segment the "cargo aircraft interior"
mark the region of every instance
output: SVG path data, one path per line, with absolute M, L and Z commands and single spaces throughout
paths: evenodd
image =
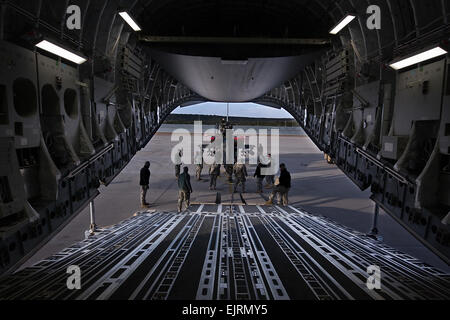
M 450 2 L 446 0 L 14 0 L 0 1 L 0 308 L 3 300 L 154 300 L 205 301 L 356 300 L 450 300 Z M 195 181 L 190 207 L 177 212 L 178 186 L 170 159 L 170 137 L 159 133 L 174 110 L 209 103 L 248 103 L 288 111 L 304 134 L 305 138 L 281 137 L 280 163 L 287 162 L 292 175 L 291 203 L 278 203 L 255 192 L 252 181 L 255 167 L 248 166 L 247 192 L 231 193 L 221 176 L 217 192 Z M 158 200 L 170 199 L 165 207 L 156 206 L 127 211 L 128 217 L 114 220 L 110 225 L 95 224 L 95 214 L 113 217 L 129 199 L 117 192 L 105 208 L 98 202 L 105 189 L 118 188 L 123 173 L 138 176 L 143 152 L 151 159 L 150 197 L 157 176 L 172 183 Z M 371 222 L 364 233 L 338 220 L 346 215 L 331 206 L 317 211 L 306 206 L 299 197 L 309 189 L 301 180 L 314 172 L 314 166 L 300 166 L 308 157 L 296 151 L 303 142 L 316 152 L 323 170 L 334 170 L 345 180 L 345 188 L 325 176 L 309 185 L 316 199 L 325 199 L 330 192 L 351 192 L 339 202 L 343 208 L 358 207 L 353 200 L 373 204 L 373 208 L 358 215 Z M 29 260 L 83 215 L 87 232 L 53 252 Z M 386 238 L 410 239 L 422 250 L 416 255 L 383 240 L 382 231 Z M 139 183 L 123 185 L 124 195 L 131 188 L 139 205 Z M 377 226 L 377 219 L 389 219 L 389 227 Z M 168 143 L 155 149 L 161 138 Z M 255 304 L 251 312 L 262 312 Z M 194 165 L 189 168 L 194 181 Z

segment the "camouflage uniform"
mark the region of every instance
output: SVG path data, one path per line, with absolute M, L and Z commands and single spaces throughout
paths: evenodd
M 197 180 L 201 180 L 201 176 L 203 168 L 203 164 L 197 164 L 196 167 L 196 176 Z
M 196 159 L 195 158 L 196 168 L 196 178 L 199 182 L 201 179 L 201 178 L 203 167 L 203 157 L 201 152 L 197 152 Z
M 182 212 L 183 203 L 186 202 L 186 209 L 188 209 L 190 205 L 190 192 L 189 192 L 185 190 L 179 190 L 178 205 L 178 212 Z
M 234 172 L 236 180 L 235 183 L 234 188 L 234 192 L 236 192 L 239 185 L 241 184 L 242 186 L 242 192 L 245 193 L 245 187 L 246 177 L 248 176 L 246 168 L 247 167 L 243 164 L 236 164 L 234 167 Z
M 183 203 L 186 202 L 186 209 L 189 208 L 190 204 L 190 196 L 192 192 L 192 187 L 190 181 L 190 176 L 186 170 L 184 173 L 179 176 L 178 181 L 179 192 L 178 205 L 178 212 L 181 212 L 182 210 Z
M 285 187 L 286 186 L 279 185 L 277 187 L 276 185 L 272 193 L 269 198 L 268 203 L 269 204 L 273 204 L 273 202 L 276 196 L 278 195 L 279 202 L 284 206 L 288 206 L 289 202 L 288 198 L 288 194 L 290 189 Z
M 266 177 L 265 175 L 266 182 L 268 187 L 273 187 L 275 183 L 275 179 L 274 175 L 267 175 Z M 268 168 L 270 168 L 272 165 L 271 157 L 269 157 L 269 161 L 265 167 Z
M 220 175 L 220 165 L 218 164 L 212 164 L 210 168 L 210 190 L 216 190 L 217 177 Z
M 291 186 L 291 175 L 285 168 L 281 170 L 279 179 L 278 180 L 279 184 L 275 186 L 275 187 L 266 204 L 268 205 L 272 205 L 275 197 L 278 195 L 280 196 L 282 205 L 286 207 L 289 203 L 288 194 L 290 190 Z

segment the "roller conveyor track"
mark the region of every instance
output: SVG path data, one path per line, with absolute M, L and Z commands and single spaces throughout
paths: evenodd
M 31 299 L 85 300 L 90 299 L 187 300 L 291 300 L 392 299 L 450 299 L 450 276 L 403 253 L 322 217 L 314 216 L 300 209 L 292 207 L 221 205 L 197 205 L 191 207 L 191 211 L 180 214 L 170 213 L 142 213 L 115 226 L 100 230 L 96 235 L 28 268 L 0 280 L 0 300 Z M 381 290 L 369 290 L 366 285 L 367 277 L 367 266 L 375 265 L 381 268 Z M 81 270 L 81 290 L 67 290 L 67 267 L 77 265 Z

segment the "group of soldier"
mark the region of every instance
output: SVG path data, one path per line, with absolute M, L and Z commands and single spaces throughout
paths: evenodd
M 177 181 L 178 181 L 179 196 L 178 197 L 178 212 L 181 212 L 182 210 L 183 203 L 186 203 L 186 208 L 190 207 L 190 196 L 193 192 L 193 189 L 190 180 L 189 170 L 187 166 L 183 168 L 183 173 L 181 173 L 181 164 L 177 164 L 175 167 Z M 149 204 L 146 200 L 146 196 L 149 189 L 150 175 L 151 177 L 150 167 L 150 163 L 148 160 L 143 167 L 140 172 L 141 199 L 141 204 L 142 208 L 148 208 Z
M 272 190 L 266 205 L 273 205 L 275 197 L 279 196 L 279 201 L 284 207 L 289 204 L 288 194 L 291 187 L 291 175 L 287 169 L 285 164 L 280 164 L 280 176 L 275 180 L 275 175 L 263 175 L 263 168 L 271 167 L 271 154 L 268 155 L 268 162 L 264 165 L 260 160 L 253 176 L 256 180 L 256 193 L 263 193 L 263 184 L 266 179 L 266 185 L 265 187 Z M 230 164 L 224 165 L 227 182 L 234 185 L 233 192 L 237 193 L 240 186 L 242 194 L 246 192 L 246 184 L 248 176 L 247 167 L 242 163 Z M 181 212 L 183 203 L 186 202 L 186 209 L 190 204 L 190 196 L 192 192 L 192 187 L 190 182 L 189 169 L 185 166 L 184 173 L 180 174 L 181 163 L 175 166 L 175 175 L 178 180 L 179 193 L 178 202 L 178 211 Z M 215 191 L 217 187 L 217 180 L 221 173 L 222 164 L 218 163 L 212 163 L 209 168 L 209 190 Z M 202 181 L 202 172 L 204 167 L 203 160 L 197 161 L 196 168 L 196 177 L 197 181 Z
M 272 205 L 276 196 L 279 196 L 281 205 L 288 206 L 288 194 L 291 187 L 291 176 L 284 164 L 280 164 L 280 176 L 275 180 L 275 175 L 263 175 L 263 168 L 271 166 L 271 156 L 269 153 L 268 160 L 264 165 L 260 160 L 254 174 L 254 178 L 256 178 L 257 193 L 263 193 L 263 183 L 266 179 L 266 188 L 274 189 L 265 205 Z M 178 160 L 175 165 L 175 176 L 178 182 L 179 195 L 178 198 L 178 212 L 182 212 L 183 204 L 186 204 L 186 210 L 190 205 L 190 196 L 194 192 L 190 181 L 189 168 L 184 166 L 182 173 L 181 170 L 182 165 L 181 160 L 182 154 L 181 150 L 177 155 Z M 246 165 L 238 162 L 235 165 L 229 164 L 224 165 L 227 181 L 230 184 L 234 184 L 234 192 L 235 194 L 241 186 L 242 193 L 246 193 L 246 183 L 248 176 Z M 141 205 L 145 208 L 149 206 L 146 200 L 146 194 L 149 189 L 150 169 L 150 162 L 146 162 L 140 173 L 141 197 Z M 209 168 L 210 183 L 209 190 L 216 190 L 218 177 L 221 175 L 221 164 L 217 163 L 213 163 Z M 198 181 L 202 180 L 203 160 L 196 162 L 196 178 Z M 233 180 L 233 174 L 235 179 Z

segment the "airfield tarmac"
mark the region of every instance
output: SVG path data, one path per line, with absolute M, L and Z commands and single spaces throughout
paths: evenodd
M 372 226 L 374 204 L 369 198 L 371 192 L 362 192 L 334 165 L 327 164 L 322 153 L 301 130 L 289 128 L 281 128 L 280 144 L 281 162 L 285 163 L 292 176 L 293 184 L 289 197 L 291 204 L 302 208 L 312 214 L 325 216 L 356 231 L 368 233 Z M 100 188 L 100 194 L 95 201 L 96 224 L 102 227 L 111 226 L 131 217 L 135 213 L 141 210 L 140 206 L 139 173 L 146 160 L 151 162 L 151 170 L 150 189 L 146 200 L 151 203 L 151 210 L 172 212 L 176 210 L 178 193 L 177 182 L 174 175 L 174 168 L 170 159 L 170 152 L 175 143 L 172 143 L 170 133 L 174 126 L 164 125 L 145 148 L 138 152 L 131 162 L 109 186 Z M 380 211 L 378 226 L 383 243 L 413 256 L 424 262 L 448 272 L 450 268 L 385 213 Z M 47 243 L 38 250 L 21 268 L 28 267 L 84 239 L 86 231 L 89 227 L 89 206 L 71 221 Z M 243 200 L 249 205 L 262 204 L 270 193 L 270 189 L 265 189 L 263 197 L 257 195 L 255 181 L 252 177 L 255 170 L 255 166 L 248 166 L 247 194 L 244 194 L 242 199 L 237 195 L 232 195 L 232 190 L 225 180 L 223 173 L 218 182 L 218 189 L 223 203 L 241 204 Z M 191 199 L 192 203 L 210 203 L 216 200 L 216 192 L 208 190 L 209 179 L 206 166 L 203 172 L 203 180 L 199 182 L 192 177 L 193 194 Z M 191 176 L 195 175 L 195 165 L 190 165 Z

